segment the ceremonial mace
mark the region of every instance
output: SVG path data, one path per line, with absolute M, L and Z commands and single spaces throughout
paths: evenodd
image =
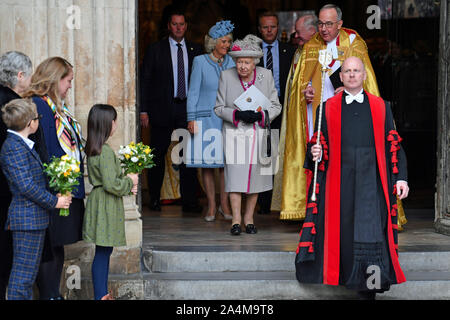
M 322 71 L 321 94 L 320 99 L 318 124 L 317 137 L 316 145 L 320 145 L 321 125 L 322 114 L 323 104 L 323 92 L 325 79 L 325 75 L 327 71 L 328 67 L 332 60 L 332 53 L 325 49 L 319 51 L 319 56 L 318 60 L 322 67 L 321 71 Z M 316 193 L 317 175 L 319 159 L 318 158 L 315 162 L 313 188 L 311 199 L 314 203 L 316 200 Z M 322 154 L 323 156 L 323 149 Z

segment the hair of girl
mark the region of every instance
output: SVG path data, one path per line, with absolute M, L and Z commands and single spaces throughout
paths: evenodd
M 85 152 L 88 157 L 100 155 L 102 150 L 102 146 L 106 143 L 111 134 L 112 126 L 112 121 L 117 119 L 117 113 L 114 107 L 110 105 L 104 104 L 95 104 L 91 109 L 88 116 L 88 131 Z

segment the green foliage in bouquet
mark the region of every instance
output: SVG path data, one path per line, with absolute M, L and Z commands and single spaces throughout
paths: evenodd
M 49 164 L 44 164 L 44 171 L 50 179 L 49 184 L 50 188 L 59 193 L 63 195 L 70 195 L 74 191 L 76 186 L 79 185 L 77 178 L 81 176 L 80 162 L 66 155 L 59 158 L 53 156 Z M 60 209 L 60 216 L 69 216 L 69 209 Z
M 143 144 L 142 142 L 136 143 L 132 142 L 126 146 L 120 146 L 118 153 L 121 164 L 124 169 L 124 174 L 135 173 L 140 174 L 143 170 L 147 168 L 151 168 L 155 165 L 153 159 L 152 149 L 148 146 Z

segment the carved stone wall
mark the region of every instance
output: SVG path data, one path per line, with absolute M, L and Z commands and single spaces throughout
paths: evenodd
M 449 164 L 450 154 L 449 144 L 450 138 L 450 92 L 449 92 L 450 78 L 450 0 L 441 1 L 440 31 L 439 40 L 440 45 L 439 54 L 439 75 L 438 82 L 439 86 L 438 93 L 438 137 L 437 160 L 438 158 L 437 173 L 435 205 L 435 227 L 438 232 L 450 235 L 450 203 L 449 199 L 450 185 L 450 178 L 449 180 L 450 170 Z
M 109 143 L 115 149 L 136 139 L 136 15 L 135 0 L 0 0 L 0 53 L 15 50 L 23 52 L 31 58 L 34 68 L 45 59 L 52 56 L 62 56 L 74 65 L 74 79 L 68 102 L 77 119 L 81 122 L 86 135 L 87 116 L 90 109 L 95 103 L 107 103 L 113 105 L 118 112 L 119 127 Z M 125 204 L 127 248 L 115 248 L 111 261 L 111 273 L 128 274 L 140 272 L 140 255 L 142 240 L 142 224 L 139 211 L 134 197 L 128 197 L 123 200 Z M 76 264 L 80 266 L 82 278 L 90 278 L 90 266 L 94 250 L 91 244 L 80 242 L 66 247 L 66 265 Z M 92 189 L 87 179 L 85 179 L 88 192 Z M 65 281 L 61 281 L 64 290 Z

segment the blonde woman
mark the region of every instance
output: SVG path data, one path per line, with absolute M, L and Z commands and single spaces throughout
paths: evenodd
M 68 92 L 72 86 L 72 81 L 74 76 L 73 67 L 68 61 L 60 57 L 51 57 L 42 62 L 37 68 L 31 79 L 30 90 L 24 95 L 32 98 L 37 107 L 38 112 L 42 117 L 38 131 L 33 139 L 37 142 L 35 147 L 43 162 L 49 162 L 53 156 L 60 157 L 67 154 L 81 162 L 81 169 L 84 169 L 82 153 L 83 149 L 82 143 L 81 128 L 79 124 L 71 114 L 65 102 Z M 64 261 L 64 246 L 82 240 L 82 227 L 84 212 L 84 204 L 85 190 L 83 176 L 79 178 L 79 184 L 73 194 L 72 204 L 69 209 L 70 213 L 68 217 L 60 217 L 56 210 L 50 216 L 49 233 L 52 250 L 53 260 L 41 264 L 37 280 L 41 299 L 62 299 L 59 291 L 61 275 Z
M 233 25 L 230 21 L 221 21 L 212 26 L 205 38 L 205 49 L 207 53 L 194 58 L 187 100 L 187 113 L 188 129 L 192 136 L 189 145 L 192 149 L 186 160 L 187 167 L 194 167 L 201 168 L 204 188 L 208 201 L 208 209 L 204 219 L 208 222 L 213 222 L 217 211 L 227 220 L 231 220 L 231 210 L 228 198 L 228 193 L 225 192 L 223 151 L 221 141 L 210 141 L 206 138 L 211 129 L 220 131 L 222 127 L 222 119 L 217 116 L 213 110 L 215 103 L 221 72 L 235 66 L 234 62 L 227 54 L 231 46 Z M 220 206 L 217 210 L 215 198 L 215 180 L 214 171 L 216 167 L 219 171 L 220 183 Z M 208 152 L 212 145 L 219 143 L 218 147 L 212 152 Z

